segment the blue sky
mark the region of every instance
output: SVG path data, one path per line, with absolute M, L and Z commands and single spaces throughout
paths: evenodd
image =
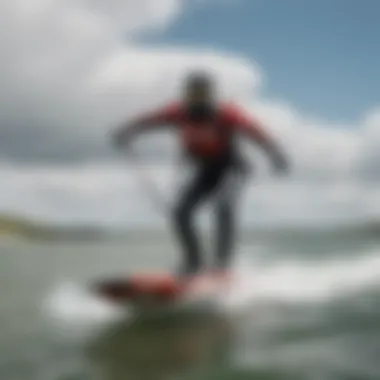
M 154 42 L 184 45 L 213 47 L 245 56 L 255 61 L 262 67 L 265 77 L 263 92 L 267 96 L 286 100 L 311 117 L 325 118 L 333 121 L 353 123 L 364 116 L 365 112 L 379 104 L 380 96 L 380 51 L 379 47 L 380 27 L 379 20 L 380 0 L 241 0 L 234 4 L 220 6 L 213 2 L 192 12 L 185 12 L 165 34 L 157 38 Z

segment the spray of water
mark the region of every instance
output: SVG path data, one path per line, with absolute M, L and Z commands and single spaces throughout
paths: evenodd
M 271 310 L 277 305 L 292 304 L 305 304 L 310 303 L 314 305 L 319 302 L 327 302 L 334 298 L 357 292 L 364 288 L 377 285 L 380 277 L 380 256 L 368 251 L 366 256 L 361 258 L 323 262 L 314 264 L 285 260 L 268 266 L 256 265 L 243 258 L 235 264 L 232 273 L 232 283 L 228 288 L 212 295 L 212 299 L 223 312 L 233 315 L 254 310 L 258 311 Z M 60 324 L 83 332 L 106 325 L 122 319 L 126 321 L 132 316 L 131 311 L 123 307 L 116 307 L 98 299 L 86 289 L 74 283 L 67 282 L 58 286 L 45 301 L 44 308 L 49 317 Z M 266 310 L 262 305 L 270 305 Z

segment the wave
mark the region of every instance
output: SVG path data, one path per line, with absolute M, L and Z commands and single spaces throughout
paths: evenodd
M 165 228 L 139 227 L 133 227 L 123 228 L 123 226 L 114 227 L 97 225 L 86 225 L 80 224 L 64 225 L 57 223 L 39 220 L 35 218 L 9 214 L 0 215 L 0 237 L 9 236 L 17 236 L 30 239 L 47 240 L 98 240 L 127 239 L 137 239 L 148 235 L 152 238 L 161 238 L 166 232 Z M 307 225 L 286 224 L 278 225 L 259 225 L 243 228 L 241 235 L 244 239 L 257 238 L 270 238 L 277 237 L 294 239 L 327 236 L 327 235 L 334 236 L 344 239 L 373 238 L 380 238 L 380 220 L 368 220 L 370 219 L 352 223 L 315 223 Z

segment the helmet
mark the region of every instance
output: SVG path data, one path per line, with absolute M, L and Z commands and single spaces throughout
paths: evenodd
M 189 117 L 195 121 L 203 121 L 214 117 L 215 113 L 214 85 L 213 78 L 205 72 L 198 71 L 189 74 L 185 81 L 184 90 L 185 102 L 186 100 Z
M 213 86 L 212 79 L 210 75 L 203 71 L 196 71 L 198 72 L 193 72 L 188 75 L 185 81 L 185 87 L 188 89 L 197 89 L 201 90 L 205 89 L 210 90 Z
M 185 82 L 185 92 L 188 94 L 202 94 L 206 95 L 211 96 L 214 89 L 214 83 L 212 76 L 206 72 L 202 71 L 196 71 L 191 73 L 186 77 Z

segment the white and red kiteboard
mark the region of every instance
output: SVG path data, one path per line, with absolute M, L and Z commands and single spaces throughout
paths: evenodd
M 169 273 L 142 273 L 100 281 L 92 287 L 96 295 L 108 301 L 118 304 L 139 304 L 145 302 L 158 305 L 172 304 L 178 301 L 202 299 L 207 297 L 212 298 L 221 292 L 230 283 L 231 277 L 228 272 L 206 272 L 183 279 Z

